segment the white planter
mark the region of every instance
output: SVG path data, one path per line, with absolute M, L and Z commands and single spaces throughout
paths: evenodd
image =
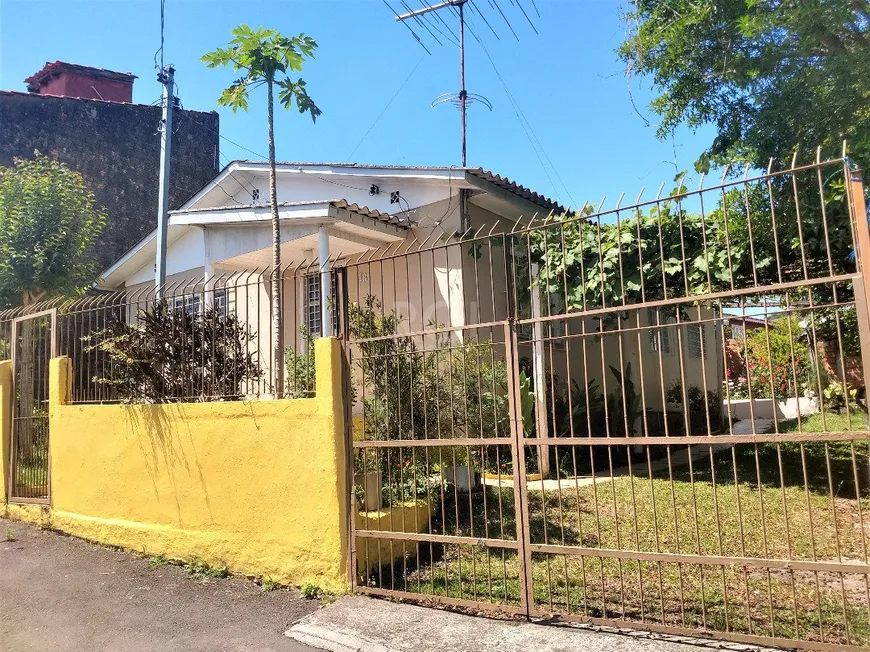
M 364 493 L 362 504 L 363 510 L 368 512 L 379 511 L 382 506 L 382 479 L 380 471 L 366 472 L 362 478 Z M 360 479 L 358 475 L 357 482 L 359 484 Z
M 732 400 L 724 402 L 724 406 L 730 414 L 732 419 L 738 420 L 759 419 L 775 419 L 779 421 L 812 415 L 819 411 L 818 398 L 793 397 L 776 401 L 768 398 Z
M 441 470 L 442 480 L 455 486 L 458 491 L 467 493 L 476 488 L 478 484 L 478 478 L 471 466 L 464 465 L 462 466 L 447 467 Z

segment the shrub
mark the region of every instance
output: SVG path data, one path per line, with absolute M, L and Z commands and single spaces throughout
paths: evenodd
M 823 391 L 822 396 L 824 406 L 829 409 L 843 409 L 848 406 L 853 410 L 857 408 L 857 390 L 849 385 L 838 381 L 832 381 Z
M 322 594 L 322 590 L 317 586 L 313 584 L 309 583 L 304 583 L 300 588 L 300 592 L 304 598 L 310 600 L 319 599 Z
M 213 309 L 197 312 L 169 308 L 166 301 L 159 301 L 150 309 L 140 310 L 133 324 L 118 319 L 103 329 L 86 337 L 85 352 L 98 351 L 106 356 L 106 364 L 101 365 L 101 375 L 94 377 L 93 382 L 110 387 L 121 401 L 155 403 L 185 400 L 221 400 L 241 397 L 243 383 L 261 378 L 264 373 L 256 360 L 256 353 L 250 345 L 257 336 L 233 314 L 227 315 Z
M 771 321 L 768 327 L 754 330 L 746 337 L 746 365 L 752 398 L 775 398 L 779 399 L 799 396 L 811 372 L 811 359 L 807 344 L 800 338 L 803 331 L 794 319 L 785 317 Z
M 298 351 L 292 346 L 287 346 L 284 351 L 285 373 L 285 392 L 287 398 L 307 398 L 315 396 L 316 376 L 314 349 L 314 337 L 306 326 L 301 326 L 300 334 L 303 345 Z
M 366 439 L 375 440 L 415 439 L 506 434 L 509 428 L 506 363 L 492 356 L 492 342 L 454 341 L 449 336 L 439 337 L 433 350 L 419 351 L 412 337 L 398 335 L 399 318 L 394 311 L 383 313 L 379 300 L 369 295 L 363 303 L 350 305 L 348 312 L 349 329 L 358 348 L 357 367 L 362 373 L 361 390 Z
M 691 434 L 707 433 L 707 419 L 709 414 L 710 433 L 717 432 L 721 426 L 722 414 L 720 398 L 714 391 L 708 390 L 705 397 L 703 389 L 696 386 L 689 386 L 684 397 L 681 383 L 676 383 L 668 389 L 666 396 L 668 402 L 678 404 L 684 408 L 684 398 L 688 399 L 688 409 Z

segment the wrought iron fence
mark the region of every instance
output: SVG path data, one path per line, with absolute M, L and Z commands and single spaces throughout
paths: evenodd
M 870 645 L 866 503 L 870 490 L 865 380 L 870 340 L 865 256 L 870 247 L 862 183 L 846 161 L 815 161 L 765 173 L 727 170 L 715 185 L 661 187 L 654 198 L 605 210 L 603 201 L 568 215 L 496 224 L 474 222 L 467 233 L 439 237 L 357 257 L 344 266 L 347 351 L 351 372 L 355 523 L 352 540 L 354 587 L 365 592 L 531 615 L 757 643 L 829 648 Z
M 73 360 L 72 402 L 84 403 L 211 401 L 280 396 L 305 399 L 315 394 L 314 337 L 319 336 L 320 312 L 319 293 L 315 293 L 310 279 L 320 277 L 315 262 L 285 268 L 281 290 L 284 310 L 280 344 L 273 333 L 268 269 L 222 270 L 208 276 L 196 272 L 169 282 L 158 294 L 152 283 L 146 283 L 110 292 L 91 292 L 78 298 L 53 300 L 0 313 L 0 356 L 5 352 L 12 321 L 19 316 L 50 309 L 57 311 L 57 352 Z M 279 381 L 273 353 L 279 345 L 283 362 Z
M 16 319 L 11 326 L 9 344 L 13 361 L 13 384 L 9 489 L 8 495 L 11 500 L 26 502 L 45 502 L 49 496 L 49 395 L 48 368 L 50 360 L 55 351 L 54 342 L 55 323 L 52 311 L 47 311 Z

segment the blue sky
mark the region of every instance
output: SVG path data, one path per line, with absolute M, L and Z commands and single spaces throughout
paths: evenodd
M 529 0 L 521 0 L 538 30 L 536 35 L 513 0 L 497 0 L 521 39 L 517 42 L 489 0 L 473 0 L 501 38 L 497 40 L 475 11 L 469 16 L 525 120 L 525 128 L 486 54 L 473 36 L 468 36 L 467 87 L 492 101 L 493 112 L 477 104 L 469 112 L 469 164 L 491 169 L 572 206 L 607 195 L 610 205 L 624 189 L 629 204 L 643 185 L 653 195 L 662 181 L 671 182 L 677 168 L 687 169 L 710 140 L 713 130 L 682 131 L 663 143 L 632 107 L 623 68 L 614 51 L 626 32 L 619 14 L 625 0 L 536 0 L 540 18 Z M 198 59 L 205 52 L 228 41 L 230 28 L 242 22 L 277 28 L 287 34 L 306 32 L 319 42 L 318 56 L 304 71 L 310 93 L 324 112 L 316 124 L 294 112 L 276 112 L 277 155 L 284 160 L 345 161 L 392 164 L 459 165 L 459 113 L 449 104 L 430 109 L 430 102 L 441 93 L 458 90 L 458 48 L 446 42 L 440 46 L 419 26 L 415 26 L 433 53 L 427 55 L 381 0 L 285 0 L 278 2 L 246 0 L 166 0 L 166 61 L 176 64 L 179 94 L 186 109 L 214 110 L 220 90 L 232 80 L 232 71 L 208 70 Z M 159 0 L 0 0 L 0 89 L 24 90 L 23 79 L 56 58 L 138 74 L 133 101 L 150 104 L 160 98 L 153 65 L 159 42 Z M 221 135 L 257 153 L 267 151 L 264 91 L 252 103 L 248 115 L 221 109 Z M 655 116 L 645 109 L 653 95 L 647 81 L 634 79 L 631 89 L 635 104 L 654 124 Z M 255 156 L 222 139 L 222 161 Z M 423 6 L 422 0 L 404 0 L 411 7 Z M 446 12 L 443 17 L 454 27 L 457 21 Z M 389 0 L 400 11 L 402 0 Z

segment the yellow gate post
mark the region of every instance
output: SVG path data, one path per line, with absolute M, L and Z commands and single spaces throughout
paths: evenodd
M 2 495 L 4 504 L 8 499 L 11 441 L 12 409 L 12 364 L 10 360 L 0 361 L 0 484 L 2 484 Z

